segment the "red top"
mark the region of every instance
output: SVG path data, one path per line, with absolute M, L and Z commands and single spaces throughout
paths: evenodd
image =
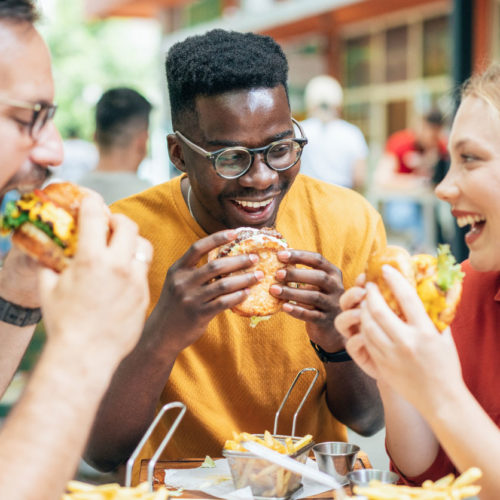
M 500 392 L 499 387 L 500 367 L 500 272 L 476 272 L 470 265 L 468 260 L 462 264 L 462 268 L 466 275 L 464 279 L 462 298 L 458 308 L 456 316 L 451 326 L 452 333 L 461 363 L 463 378 L 468 388 L 492 420 L 500 427 Z M 457 470 L 441 448 L 433 464 L 422 474 L 416 477 L 404 478 L 405 483 L 413 485 L 420 485 L 426 479 L 436 480 L 452 472 L 457 476 Z
M 413 173 L 413 169 L 407 165 L 405 158 L 407 153 L 418 152 L 423 152 L 423 148 L 418 144 L 414 133 L 411 129 L 407 129 L 395 133 L 388 138 L 386 145 L 386 152 L 396 156 L 398 163 L 397 173 Z M 447 145 L 445 139 L 440 139 L 438 143 L 439 155 L 442 158 L 447 158 Z

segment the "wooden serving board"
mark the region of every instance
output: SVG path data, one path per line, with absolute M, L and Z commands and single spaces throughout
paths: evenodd
M 203 463 L 204 459 L 194 458 L 192 459 L 186 459 L 175 461 L 158 461 L 155 467 L 154 474 L 154 488 L 164 484 L 164 469 L 182 469 L 199 467 Z M 216 498 L 204 492 L 199 491 L 185 490 L 180 498 L 193 499 L 193 498 L 202 499 Z M 371 464 L 365 452 L 361 451 L 358 454 L 354 469 L 372 468 Z M 147 472 L 148 460 L 142 460 L 140 470 L 140 482 L 147 481 Z M 330 499 L 335 498 L 334 491 L 327 491 L 310 498 L 319 499 Z M 345 486 L 345 490 L 348 494 L 352 494 L 349 486 Z

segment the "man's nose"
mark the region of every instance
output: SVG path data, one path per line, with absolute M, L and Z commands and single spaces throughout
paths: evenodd
M 241 185 L 247 187 L 251 187 L 255 189 L 262 190 L 266 189 L 277 182 L 279 176 L 278 172 L 270 168 L 265 162 L 263 153 L 254 154 L 253 162 L 250 168 L 239 180 Z
M 63 157 L 63 146 L 61 137 L 53 121 L 51 119 L 42 129 L 39 136 L 36 140 L 34 145 L 31 151 L 30 158 L 32 162 L 43 167 L 56 166 L 62 163 Z

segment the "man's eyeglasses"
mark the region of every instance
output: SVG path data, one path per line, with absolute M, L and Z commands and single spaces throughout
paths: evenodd
M 228 147 L 211 152 L 205 150 L 188 139 L 179 131 L 174 132 L 184 143 L 194 151 L 211 161 L 216 173 L 220 176 L 226 179 L 235 179 L 242 176 L 249 170 L 253 163 L 255 155 L 259 153 L 263 154 L 264 161 L 268 167 L 276 171 L 284 171 L 294 166 L 299 160 L 301 156 L 303 148 L 307 143 L 307 139 L 299 123 L 292 118 L 293 123 L 297 126 L 301 134 L 301 138 L 289 138 L 275 141 L 265 146 L 257 148 L 247 148 L 242 146 Z
M 30 121 L 28 127 L 30 138 L 37 139 L 39 134 L 47 122 L 52 119 L 57 109 L 57 105 L 44 102 L 34 103 L 19 100 L 4 98 L 0 98 L 0 103 L 10 106 L 31 110 L 33 113 Z

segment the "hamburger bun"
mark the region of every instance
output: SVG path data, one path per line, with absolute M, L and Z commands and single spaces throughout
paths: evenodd
M 389 265 L 397 269 L 415 288 L 416 284 L 414 267 L 410 255 L 406 249 L 398 246 L 387 246 L 385 250 L 372 254 L 368 262 L 366 269 L 366 280 L 375 283 L 378 287 L 384 299 L 391 308 L 400 318 L 405 319 L 400 307 L 390 288 L 383 277 L 382 270 L 382 265 Z
M 282 235 L 272 228 L 266 228 L 258 229 L 246 227 L 236 229 L 238 235 L 236 239 L 211 251 L 208 256 L 208 261 L 227 256 L 234 256 L 242 254 L 257 254 L 260 260 L 252 267 L 233 274 L 246 273 L 259 270 L 264 273 L 263 279 L 251 287 L 247 298 L 241 303 L 232 308 L 233 312 L 246 317 L 262 317 L 269 316 L 279 311 L 283 302 L 269 293 L 270 286 L 276 282 L 275 275 L 279 269 L 287 268 L 287 264 L 280 262 L 277 257 L 277 252 L 289 248 Z

